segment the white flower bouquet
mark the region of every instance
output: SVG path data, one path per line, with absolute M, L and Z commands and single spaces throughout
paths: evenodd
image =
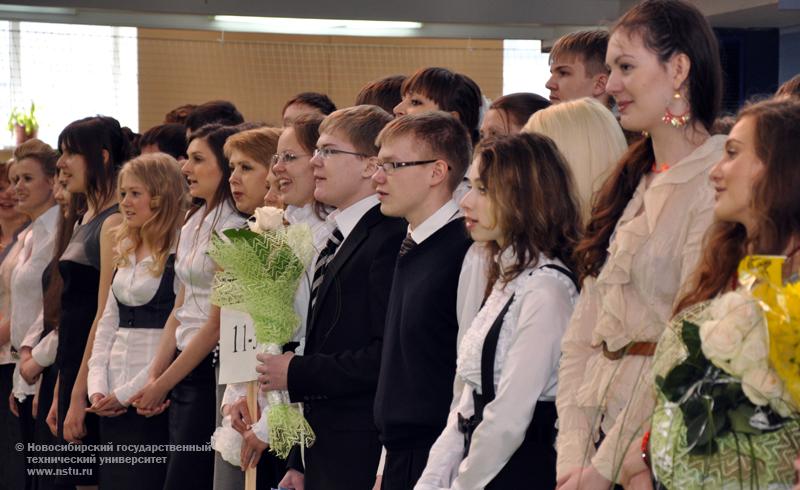
M 299 324 L 299 318 L 295 312 L 293 304 L 295 291 L 314 254 L 312 235 L 309 227 L 303 224 L 284 226 L 282 210 L 271 207 L 257 208 L 248 224 L 250 229 L 236 229 L 223 231 L 224 237 L 215 236 L 209 248 L 209 254 L 223 270 L 216 275 L 212 300 L 217 305 L 241 310 L 249 314 L 253 320 L 256 338 L 262 352 L 280 355 L 283 345 L 291 341 Z M 296 405 L 291 404 L 287 391 L 268 391 L 267 423 L 269 430 L 270 451 L 284 459 L 295 444 L 308 446 L 314 442 L 313 431 Z
M 765 488 L 791 482 L 794 477 L 792 463 L 798 452 L 797 444 L 800 428 L 797 418 L 799 401 L 790 393 L 791 380 L 778 372 L 771 338 L 778 322 L 800 335 L 800 316 L 792 317 L 778 274 L 777 284 L 765 274 L 766 267 L 754 267 L 760 260 L 775 260 L 755 256 L 744 259 L 739 272 L 739 288 L 684 312 L 674 320 L 659 343 L 654 364 L 658 406 L 653 416 L 650 439 L 650 453 L 656 478 L 667 488 Z

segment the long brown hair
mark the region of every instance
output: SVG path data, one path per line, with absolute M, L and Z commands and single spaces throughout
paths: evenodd
M 612 35 L 618 31 L 631 35 L 640 36 L 644 44 L 664 64 L 673 56 L 682 53 L 690 57 L 691 67 L 686 82 L 688 86 L 688 99 L 693 120 L 697 121 L 709 132 L 721 107 L 722 87 L 722 74 L 717 40 L 704 16 L 693 6 L 681 0 L 646 0 L 629 10 L 612 28 Z M 592 206 L 592 214 L 586 229 L 586 234 L 576 250 L 580 280 L 598 275 L 606 261 L 609 242 L 617 223 L 639 183 L 653 165 L 655 158 L 651 138 L 643 138 L 632 145 L 599 191 Z
M 783 254 L 792 237 L 800 233 L 800 202 L 795 191 L 800 185 L 800 167 L 797 156 L 800 152 L 800 101 L 786 98 L 782 100 L 768 100 L 748 106 L 739 113 L 738 120 L 753 118 L 755 153 L 764 166 L 763 176 L 753 184 L 752 208 L 757 215 L 756 228 L 749 237 L 742 223 L 717 221 L 711 227 L 704 240 L 704 253 L 689 283 L 690 287 L 677 304 L 675 312 L 702 301 L 710 299 L 730 286 L 740 261 L 747 253 L 772 254 Z
M 57 229 L 53 256 L 45 272 L 45 287 L 43 297 L 43 320 L 45 333 L 58 328 L 60 322 L 61 308 L 61 295 L 63 287 L 63 280 L 58 265 L 60 258 L 70 242 L 75 225 L 80 219 L 86 208 L 86 194 L 71 194 L 65 214 L 60 215 Z
M 523 133 L 518 135 L 489 138 L 479 144 L 475 152 L 475 160 L 479 163 L 478 172 L 491 200 L 498 226 L 503 230 L 505 247 L 512 250 L 516 258 L 515 263 L 502 270 L 496 261 L 492 261 L 488 272 L 489 288 L 498 280 L 507 283 L 529 268 L 536 266 L 540 252 L 551 259 L 558 259 L 574 271 L 573 251 L 580 238 L 581 220 L 577 197 L 569 168 L 553 141 L 544 135 Z M 497 242 L 492 242 L 487 246 L 493 256 L 502 251 Z

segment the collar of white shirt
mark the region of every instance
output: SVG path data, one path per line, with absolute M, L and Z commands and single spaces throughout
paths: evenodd
M 288 223 L 292 224 L 305 223 L 314 213 L 314 208 L 313 203 L 309 203 L 301 207 L 292 205 L 287 205 L 284 215 Z
M 53 232 L 57 226 L 60 209 L 60 205 L 54 205 L 46 211 L 34 221 L 30 228 L 33 230 L 43 230 L 49 233 Z
M 455 201 L 451 199 L 413 230 L 409 225 L 408 230 L 412 237 L 415 243 L 419 244 L 450 222 L 460 216 L 460 210 Z
M 330 214 L 327 219 L 329 222 L 334 220 L 342 235 L 345 240 L 356 226 L 361 219 L 370 209 L 379 204 L 377 194 L 368 196 L 346 208 L 341 210 L 337 209 Z

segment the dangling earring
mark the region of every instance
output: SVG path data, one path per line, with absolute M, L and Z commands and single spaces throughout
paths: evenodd
M 686 102 L 687 108 L 682 114 L 678 115 L 672 112 L 669 105 L 683 98 L 679 92 L 675 92 L 673 99 L 666 107 L 665 114 L 662 118 L 662 122 L 677 128 L 684 126 L 690 119 L 690 108 Z

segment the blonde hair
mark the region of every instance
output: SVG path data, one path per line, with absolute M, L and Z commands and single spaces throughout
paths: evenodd
M 281 128 L 264 127 L 243 131 L 229 136 L 225 142 L 223 149 L 226 158 L 230 159 L 233 152 L 238 150 L 245 154 L 256 162 L 268 168 L 270 167 L 272 157 L 277 151 L 277 143 L 282 130 Z
M 572 171 L 578 194 L 582 218 L 585 223 L 590 216 L 594 193 L 599 190 L 615 165 L 627 150 L 627 145 L 622 129 L 612 113 L 599 101 L 593 98 L 585 98 L 554 105 L 534 113 L 524 127 L 523 132 L 544 134 L 554 140 Z
M 142 183 L 151 197 L 150 207 L 154 210 L 153 216 L 144 223 L 140 229 L 130 228 L 124 220 L 116 231 L 115 266 L 120 267 L 129 266 L 128 256 L 142 243 L 150 249 L 154 262 L 150 272 L 157 277 L 162 274 L 173 246 L 176 242 L 188 202 L 187 197 L 185 180 L 181 174 L 177 161 L 171 156 L 164 153 L 143 154 L 127 162 L 120 171 L 117 184 L 118 193 L 121 188 L 122 179 L 127 175 L 134 177 Z

